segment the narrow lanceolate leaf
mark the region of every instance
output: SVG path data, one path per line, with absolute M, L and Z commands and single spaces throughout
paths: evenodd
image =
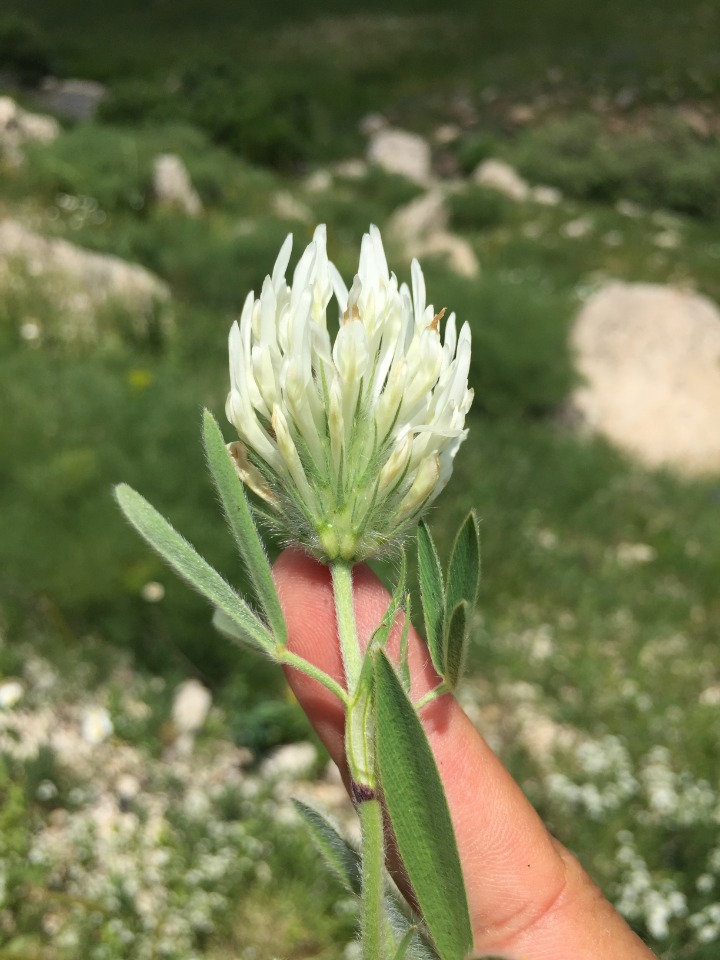
M 435 762 L 421 723 L 392 666 L 381 650 L 375 656 L 376 683 L 377 755 L 381 786 L 400 854 L 429 931 L 442 960 L 462 960 L 472 946 L 472 935 L 465 889 L 455 837 L 446 798 Z
M 470 609 L 467 600 L 462 600 L 456 606 L 450 615 L 447 622 L 445 641 L 445 683 L 450 690 L 454 689 L 462 678 L 467 657 L 467 650 L 469 643 L 469 619 Z
M 278 644 L 284 646 L 287 641 L 286 627 L 268 559 L 254 521 L 242 484 L 231 461 L 218 423 L 209 411 L 205 410 L 203 416 L 203 439 L 209 466 L 230 528 L 255 590 L 257 598 Z
M 385 912 L 390 928 L 395 939 L 399 943 L 398 951 L 408 936 L 410 937 L 409 946 L 405 955 L 406 960 L 440 960 L 438 953 L 435 949 L 427 940 L 417 925 L 411 921 L 403 911 L 395 898 L 386 895 L 385 900 Z
M 443 623 L 445 612 L 445 591 L 441 567 L 436 548 L 428 527 L 422 521 L 419 525 L 417 534 L 419 581 L 428 648 L 435 668 L 440 674 L 444 676 L 443 649 Z
M 126 517 L 150 546 L 158 552 L 178 574 L 232 620 L 238 623 L 247 635 L 261 647 L 271 651 L 274 645 L 272 637 L 236 592 L 196 551 L 193 546 L 180 535 L 161 514 L 138 493 L 127 485 L 122 484 L 115 487 L 115 496 Z
M 331 823 L 318 811 L 299 800 L 293 799 L 294 806 L 302 818 L 320 852 L 328 865 L 349 891 L 359 896 L 361 892 L 361 881 L 362 871 L 360 855 L 345 840 Z
M 218 608 L 215 608 L 212 618 L 212 623 L 216 630 L 226 638 L 241 647 L 249 651 L 256 653 L 260 652 L 263 653 L 270 652 L 264 647 L 260 648 L 256 640 L 235 620 Z
M 480 550 L 479 527 L 475 512 L 471 511 L 458 532 L 450 558 L 447 576 L 447 587 L 445 607 L 445 621 L 447 629 L 449 616 L 460 601 L 467 601 L 470 613 L 474 608 L 477 598 L 480 576 Z

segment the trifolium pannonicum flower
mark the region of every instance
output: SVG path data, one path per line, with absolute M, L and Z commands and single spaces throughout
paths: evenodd
M 267 504 L 269 516 L 285 541 L 300 543 L 320 560 L 355 562 L 379 553 L 404 536 L 448 482 L 456 452 L 468 433 L 463 425 L 473 397 L 467 383 L 472 335 L 466 322 L 457 334 L 454 313 L 443 323 L 444 311 L 427 304 L 424 277 L 417 260 L 411 264 L 411 290 L 389 271 L 379 230 L 374 225 L 362 240 L 358 271 L 349 290 L 326 252 L 326 228 L 321 224 L 299 260 L 290 285 L 286 278 L 293 237 L 284 242 L 271 275 L 265 278 L 259 299 L 251 291 L 229 337 L 231 387 L 225 412 L 241 438 L 228 446 L 241 479 Z

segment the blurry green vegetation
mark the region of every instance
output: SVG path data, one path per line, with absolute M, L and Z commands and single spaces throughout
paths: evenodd
M 714 186 L 720 176 L 720 144 L 716 135 L 699 136 L 678 116 L 664 108 L 652 113 L 623 132 L 612 134 L 597 116 L 582 113 L 535 128 L 511 141 L 502 153 L 533 181 L 557 185 L 565 194 L 579 199 L 602 202 L 629 199 L 650 208 L 660 206 L 695 217 L 716 221 L 720 218 L 720 201 Z

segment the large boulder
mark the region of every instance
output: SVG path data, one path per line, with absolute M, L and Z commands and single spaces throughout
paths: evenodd
M 141 266 L 127 262 L 115 256 L 97 253 L 79 247 L 63 239 L 46 237 L 30 230 L 18 221 L 7 219 L 0 222 L 0 293 L 12 290 L 17 297 L 30 290 L 53 306 L 46 315 L 32 319 L 38 339 L 46 333 L 66 342 L 90 342 L 124 335 L 111 325 L 119 310 L 127 316 L 133 337 L 145 337 L 168 332 L 172 324 L 169 288 L 163 281 Z
M 380 167 L 389 173 L 396 174 L 422 185 L 426 185 L 431 179 L 431 148 L 427 141 L 420 136 L 403 130 L 388 127 L 379 129 L 372 134 L 368 143 L 367 154 L 368 162 Z
M 651 467 L 671 467 L 688 476 L 720 472 L 720 311 L 714 303 L 696 293 L 659 285 L 612 282 L 602 288 L 586 302 L 574 325 L 570 340 L 584 385 L 575 392 L 572 404 L 587 426 L 606 436 L 612 443 Z

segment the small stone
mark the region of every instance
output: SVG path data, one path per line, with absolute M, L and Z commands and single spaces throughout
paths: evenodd
M 560 233 L 568 239 L 579 239 L 587 235 L 591 230 L 593 225 L 591 220 L 586 217 L 580 217 L 566 223 L 560 228 Z
M 444 197 L 440 190 L 434 189 L 425 193 L 394 211 L 388 221 L 388 232 L 396 242 L 403 244 L 412 243 L 429 235 L 446 229 L 449 221 L 449 214 Z
M 160 204 L 178 209 L 189 216 L 198 216 L 202 211 L 202 204 L 199 196 L 193 186 L 187 169 L 181 158 L 174 154 L 161 154 L 155 158 L 153 172 L 153 193 Z
M 357 180 L 365 178 L 368 173 L 368 166 L 366 162 L 359 158 L 347 158 L 347 159 L 339 161 L 333 166 L 333 171 L 338 177 L 350 180 Z
M 640 218 L 644 212 L 642 207 L 633 201 L 625 199 L 619 199 L 615 205 L 615 208 L 618 213 L 629 218 L 636 219 Z
M 648 563 L 654 560 L 656 556 L 656 552 L 652 546 L 642 543 L 621 542 L 616 546 L 615 555 L 617 562 L 620 566 L 627 567 Z
M 562 193 L 556 188 L 550 186 L 540 185 L 531 188 L 530 195 L 530 199 L 537 204 L 545 206 L 558 206 L 562 200 Z
M 653 239 L 654 245 L 662 249 L 674 249 L 678 247 L 680 243 L 680 236 L 675 230 L 667 230 L 656 235 Z
M 435 129 L 433 136 L 433 142 L 439 146 L 446 146 L 455 142 L 460 138 L 462 131 L 458 124 L 443 124 Z
M 181 733 L 196 733 L 204 724 L 209 712 L 212 702 L 212 697 L 210 692 L 205 686 L 195 679 L 188 679 L 179 685 L 175 692 L 172 708 L 172 718 L 175 728 Z
M 320 193 L 325 192 L 331 188 L 333 182 L 331 173 L 325 169 L 321 168 L 314 171 L 307 176 L 304 183 L 305 188 L 308 192 L 315 193 Z
M 472 176 L 473 182 L 477 185 L 498 191 L 513 200 L 520 202 L 525 201 L 530 198 L 530 188 L 528 184 L 511 165 L 501 160 L 491 158 L 483 161 L 477 166 Z
M 431 180 L 431 151 L 428 142 L 420 136 L 404 130 L 389 128 L 383 128 L 373 134 L 368 145 L 367 158 L 369 163 L 380 167 L 388 173 L 399 175 L 424 186 Z
M 273 213 L 279 218 L 285 220 L 293 220 L 308 224 L 313 218 L 313 214 L 309 207 L 296 198 L 288 191 L 283 190 L 276 193 L 273 197 L 271 203 Z
M 472 279 L 480 273 L 480 264 L 472 246 L 464 238 L 446 231 L 438 231 L 429 236 L 410 249 L 410 255 L 420 258 L 438 256 L 444 259 L 448 268 L 458 275 Z

